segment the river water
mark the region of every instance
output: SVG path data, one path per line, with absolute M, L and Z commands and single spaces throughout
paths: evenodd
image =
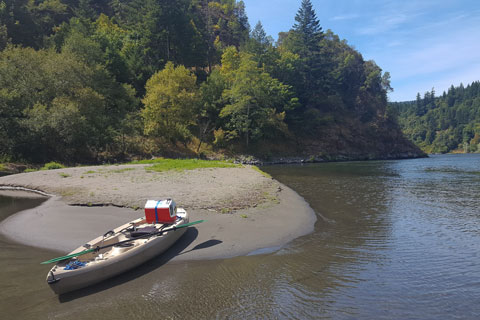
M 443 155 L 421 160 L 353 162 L 264 167 L 273 177 L 294 189 L 308 201 L 319 217 L 313 233 L 295 240 L 279 250 L 273 252 L 221 260 L 169 263 L 156 260 L 103 284 L 59 298 L 53 295 L 43 281 L 49 267 L 37 263 L 56 255 L 52 252 L 20 246 L 0 238 L 0 307 L 3 319 L 31 318 L 36 319 L 78 318 L 89 319 L 404 319 L 480 319 L 480 155 Z M 3 218 L 24 206 L 37 206 L 38 200 L 4 198 L 0 199 L 0 211 Z

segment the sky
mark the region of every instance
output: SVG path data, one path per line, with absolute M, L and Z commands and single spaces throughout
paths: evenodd
M 329 28 L 361 53 L 365 60 L 373 60 L 385 71 L 390 72 L 393 92 L 389 94 L 389 101 L 403 101 L 414 100 L 418 91 L 422 95 L 434 87 L 437 97 L 452 85 L 457 86 L 461 83 L 465 85 L 480 80 L 480 0 L 320 0 L 310 0 L 324 31 Z M 301 4 L 301 0 L 243 0 L 252 29 L 259 20 L 268 35 L 276 39 L 279 32 L 289 30 L 295 22 L 294 18 Z

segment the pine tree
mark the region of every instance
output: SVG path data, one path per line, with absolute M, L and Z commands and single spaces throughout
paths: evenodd
M 433 86 L 430 93 L 431 104 L 430 108 L 432 109 L 436 108 L 435 101 L 435 90 Z
M 300 34 L 304 44 L 308 50 L 312 51 L 316 51 L 318 47 L 318 43 L 321 39 L 323 35 L 322 29 L 319 21 L 313 8 L 312 4 L 310 0 L 302 0 L 302 3 L 295 17 L 296 22 L 293 26 L 293 30 Z
M 425 102 L 426 101 L 422 100 L 420 93 L 417 93 L 416 100 L 416 109 L 415 114 L 418 116 L 422 116 L 424 113 L 424 106 Z
M 260 67 L 265 61 L 265 56 L 271 46 L 271 41 L 264 30 L 262 25 L 260 21 L 258 22 L 250 34 L 250 39 L 248 39 L 245 45 L 246 50 L 254 55 L 254 59 L 258 61 Z
M 262 45 L 264 45 L 268 44 L 269 41 L 268 40 L 266 32 L 265 32 L 262 24 L 261 21 L 258 21 L 251 33 L 251 38 L 252 38 Z

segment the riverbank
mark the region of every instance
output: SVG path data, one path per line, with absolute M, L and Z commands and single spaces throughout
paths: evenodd
M 146 200 L 171 197 L 191 214 L 191 220 L 206 219 L 205 223 L 196 226 L 195 232 L 189 232 L 185 238 L 183 254 L 177 255 L 174 260 L 210 259 L 243 255 L 262 248 L 282 246 L 297 237 L 312 232 L 316 216 L 308 204 L 292 190 L 249 166 L 230 168 L 217 168 L 162 172 L 148 171 L 149 165 L 129 165 L 82 167 L 24 173 L 0 177 L 0 186 L 10 188 L 21 187 L 53 195 L 40 206 L 11 216 L 0 224 L 0 232 L 12 239 L 25 244 L 67 252 L 121 224 L 143 215 L 143 206 Z

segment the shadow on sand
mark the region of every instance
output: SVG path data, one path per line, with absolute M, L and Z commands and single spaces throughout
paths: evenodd
M 195 250 L 208 248 L 222 243 L 223 241 L 215 239 L 211 239 L 197 245 L 193 248 L 189 250 L 179 253 L 178 255 L 182 255 L 193 251 Z
M 162 254 L 131 270 L 114 277 L 101 282 L 92 286 L 57 296 L 61 303 L 67 302 L 106 290 L 111 288 L 136 279 L 155 270 L 165 264 L 176 256 L 182 254 L 196 250 L 214 246 L 223 242 L 219 240 L 209 240 L 199 244 L 190 250 L 183 252 L 198 236 L 198 230 L 195 228 L 188 228 L 184 235 L 170 248 Z

